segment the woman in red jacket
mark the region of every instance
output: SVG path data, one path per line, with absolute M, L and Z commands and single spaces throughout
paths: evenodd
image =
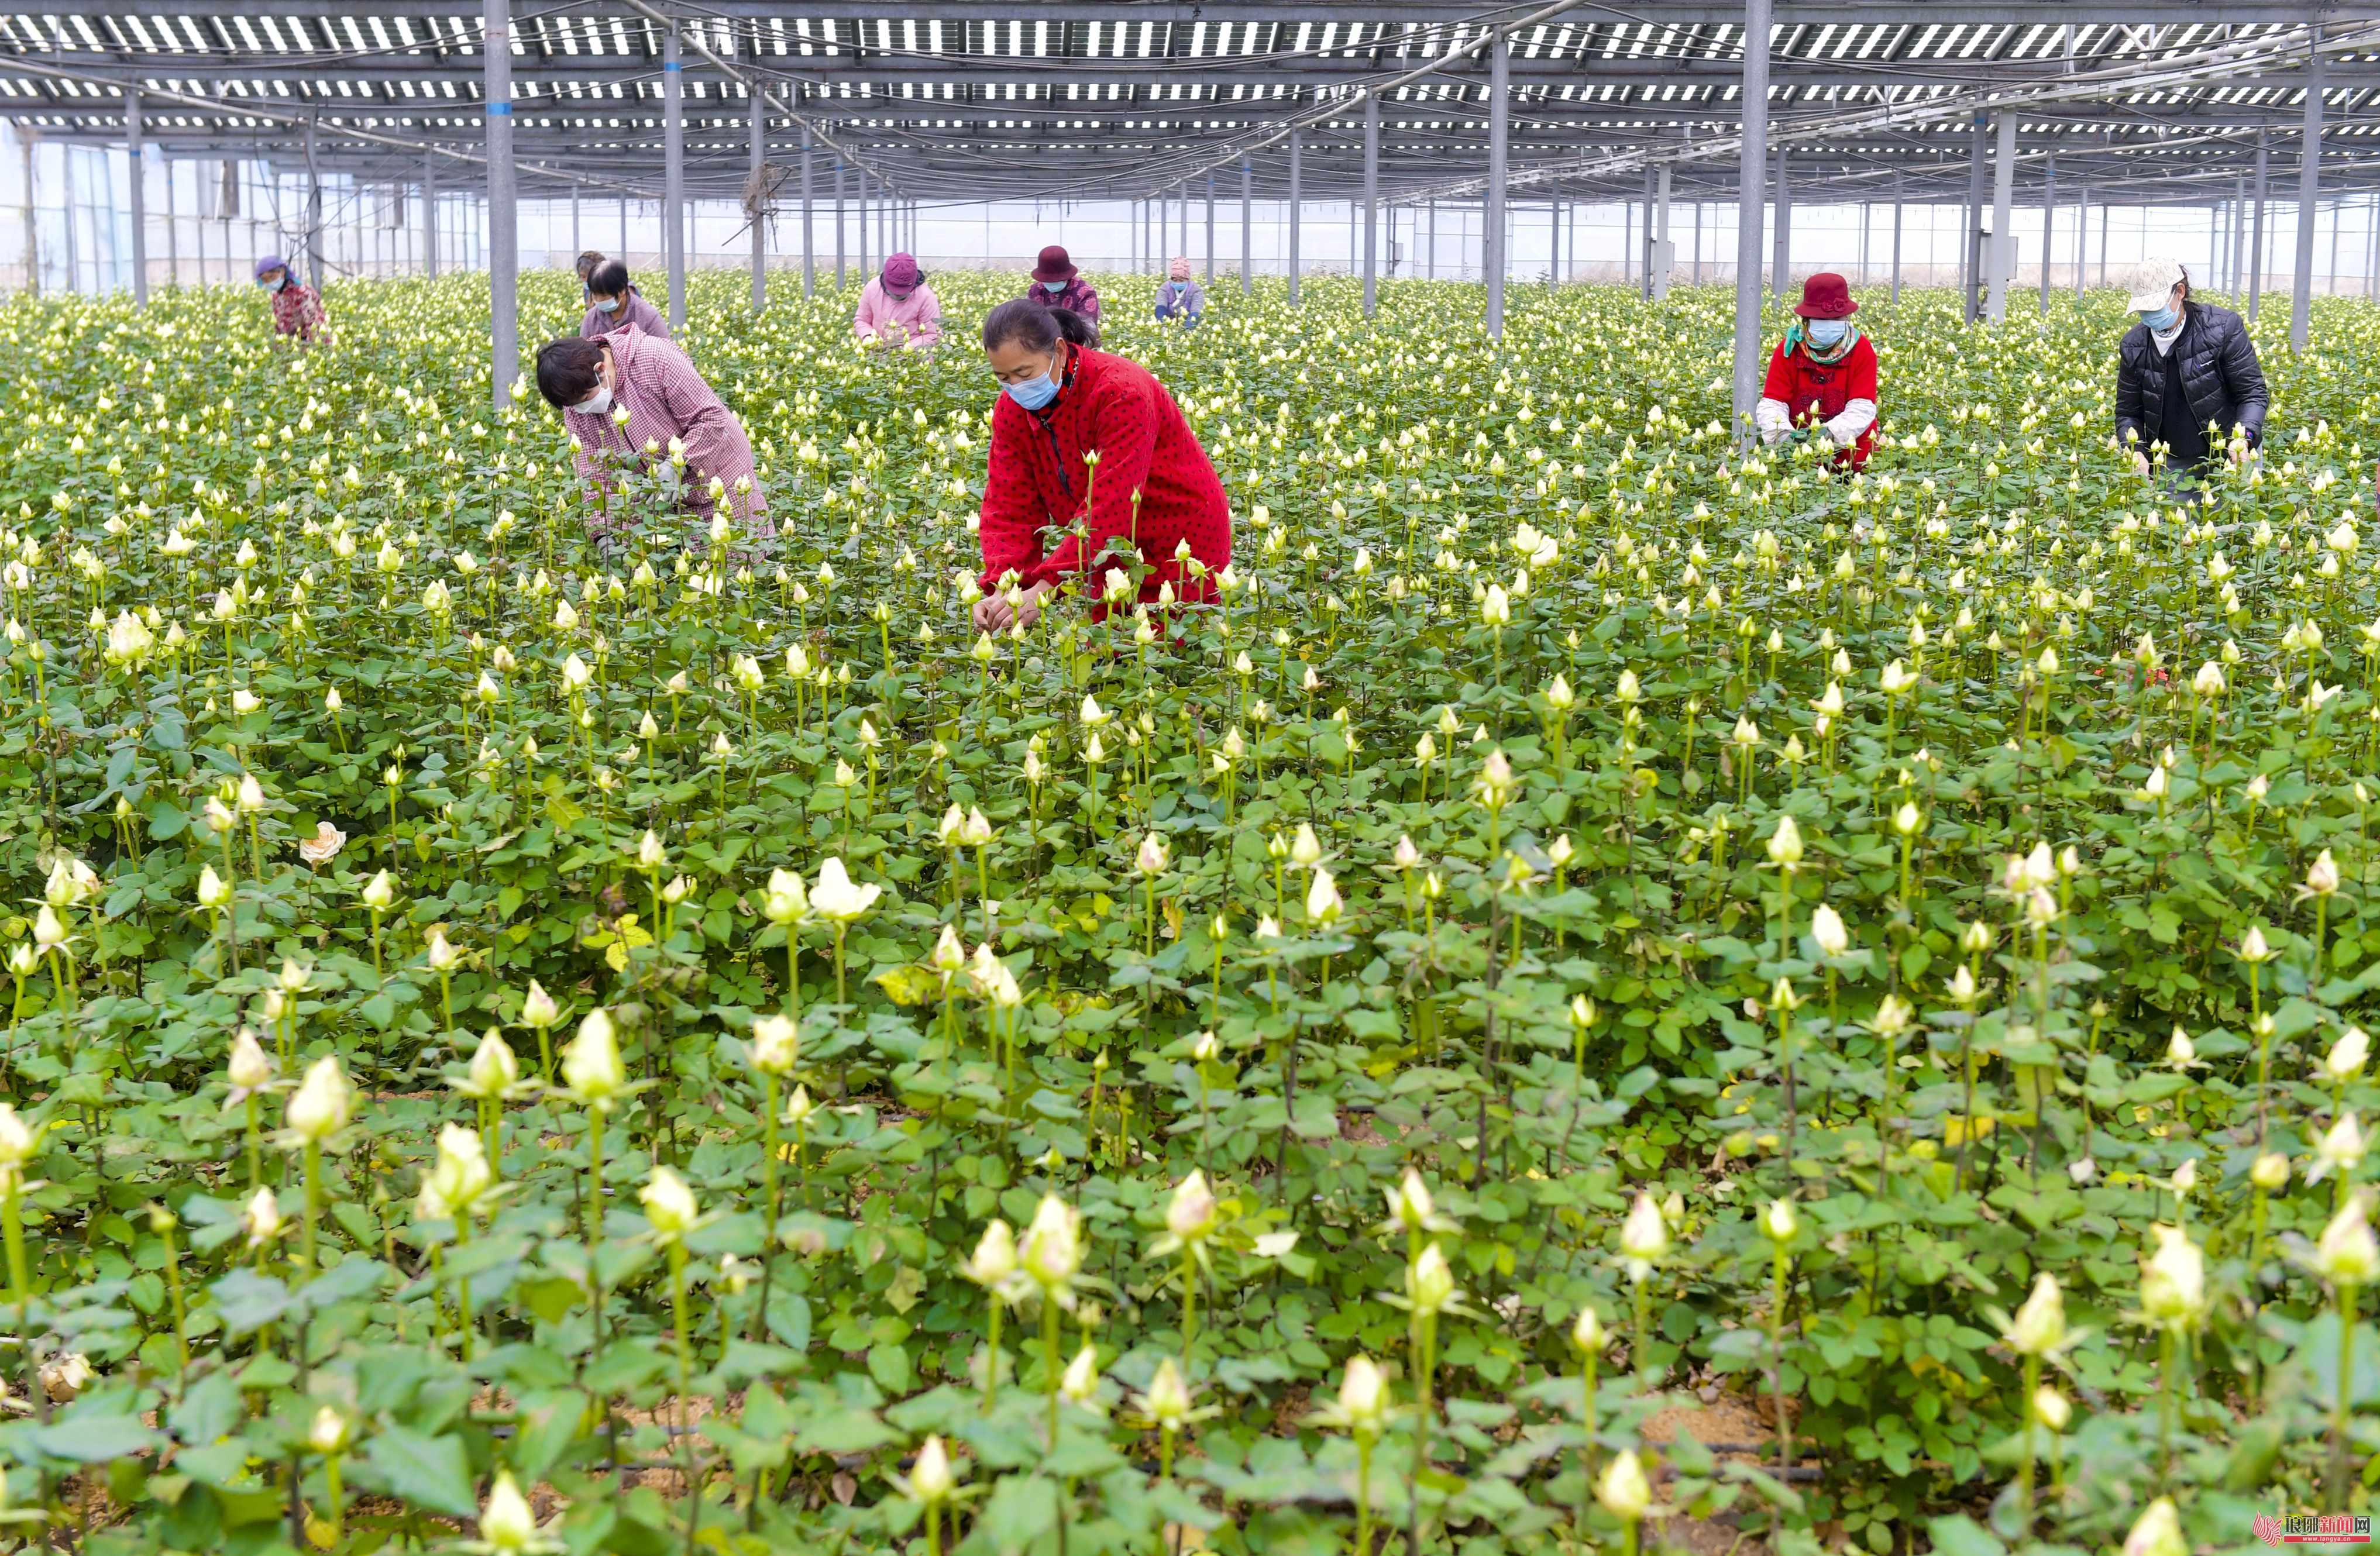
M 1020 298 L 993 309 L 981 333 L 989 362 L 1003 391 L 992 418 L 988 476 L 980 517 L 984 598 L 974 608 L 978 629 L 1002 631 L 1020 616 L 1030 626 L 1049 596 L 1071 578 L 1087 596 L 1104 596 L 1110 570 L 1131 570 L 1135 552 L 1146 566 L 1137 599 L 1154 603 L 1169 585 L 1176 602 L 1212 599 L 1212 576 L 1231 561 L 1231 524 L 1225 495 L 1212 465 L 1165 387 L 1140 365 L 1093 348 L 1074 317 Z M 1194 573 L 1175 554 L 1184 541 L 1200 569 Z M 1019 591 L 1012 604 L 1004 579 Z
M 1837 469 L 1864 468 L 1871 449 L 1877 415 L 1878 363 L 1873 345 L 1850 319 L 1858 310 L 1842 275 L 1823 272 L 1807 278 L 1796 313 L 1799 319 L 1774 352 L 1754 419 L 1764 443 L 1774 444 L 1793 431 L 1803 431 L 1832 451 Z

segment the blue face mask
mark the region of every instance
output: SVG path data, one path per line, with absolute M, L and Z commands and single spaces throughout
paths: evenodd
M 1026 410 L 1037 410 L 1047 407 L 1059 394 L 1059 385 L 1046 372 L 1027 381 L 1004 385 L 1006 394 Z
M 1063 292 L 1066 288 L 1068 283 L 1062 281 L 1041 283 L 1047 291 L 1054 294 Z
M 1806 336 L 1815 345 L 1824 347 L 1835 346 L 1842 339 L 1849 327 L 1847 322 L 1837 320 L 1806 320 L 1803 326 Z
M 2179 317 L 2178 310 L 2169 304 L 2153 312 L 2143 310 L 2140 315 L 2141 321 L 2152 333 L 2161 333 L 2171 328 Z
M 616 312 L 622 304 L 618 298 L 594 298 L 591 305 L 599 311 L 608 314 Z

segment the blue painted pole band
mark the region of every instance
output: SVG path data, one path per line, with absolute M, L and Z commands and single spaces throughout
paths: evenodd
M 485 112 L 491 115 L 509 115 L 512 111 L 512 105 L 507 103 L 486 103 Z

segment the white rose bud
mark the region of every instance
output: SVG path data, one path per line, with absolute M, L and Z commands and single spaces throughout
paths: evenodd
M 335 1056 L 326 1056 L 317 1061 L 309 1070 L 300 1088 L 291 1100 L 285 1116 L 289 1127 L 307 1141 L 318 1145 L 349 1123 L 352 1091 Z
M 1185 1244 L 1194 1245 L 1202 1242 L 1212 1234 L 1216 1224 L 1218 1207 L 1202 1171 L 1194 1169 L 1175 1188 L 1166 1212 L 1166 1225 L 1171 1233 Z
M 1608 1464 L 1597 1485 L 1597 1500 L 1607 1513 L 1627 1524 L 1642 1521 L 1652 1504 L 1652 1490 L 1638 1456 L 1633 1450 L 1623 1450 Z
M 2049 1355 L 2064 1342 L 2066 1327 L 2061 1291 L 2056 1279 L 2046 1271 L 2038 1272 L 2031 1295 L 2014 1317 L 2007 1336 L 2010 1346 L 2020 1354 L 2035 1357 Z
M 678 1241 L 692 1229 L 699 1215 L 693 1191 L 677 1173 L 667 1166 L 655 1167 L 649 1182 L 639 1192 L 639 1199 L 658 1240 L 665 1244 Z

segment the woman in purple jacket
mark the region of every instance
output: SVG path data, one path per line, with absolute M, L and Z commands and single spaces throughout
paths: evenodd
M 1096 323 L 1101 311 L 1098 292 L 1081 277 L 1063 246 L 1051 245 L 1041 249 L 1036 267 L 1031 274 L 1033 284 L 1026 295 L 1042 307 L 1075 312 Z
M 588 280 L 589 301 L 579 333 L 582 338 L 595 338 L 613 334 L 633 325 L 650 336 L 662 339 L 671 338 L 667 321 L 631 283 L 624 261 L 608 257 L 594 268 Z

